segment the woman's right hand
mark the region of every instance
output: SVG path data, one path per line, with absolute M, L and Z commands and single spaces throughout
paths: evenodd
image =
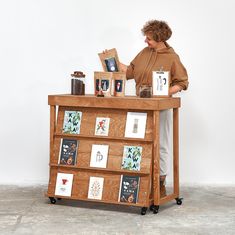
M 124 63 L 119 62 L 119 66 L 120 72 L 125 72 L 126 74 L 127 69 L 127 65 L 123 64 Z M 105 50 L 104 49 L 102 53 L 105 54 L 109 51 L 106 49 Z
M 105 54 L 109 51 L 106 49 L 105 50 L 104 49 L 102 53 Z

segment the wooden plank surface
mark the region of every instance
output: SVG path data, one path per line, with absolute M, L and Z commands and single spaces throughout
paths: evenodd
M 72 200 L 85 201 L 98 203 L 111 204 L 122 205 L 126 206 L 141 207 L 145 207 L 143 206 L 147 207 L 151 205 L 150 201 L 146 206 L 146 203 L 139 203 L 137 202 L 136 204 L 132 203 L 117 202 L 116 200 L 114 201 L 97 200 L 89 199 L 80 199 L 82 198 L 78 199 L 77 197 L 66 197 L 62 196 L 56 197 L 55 194 L 51 194 L 45 193 L 45 196 L 48 197 L 62 198 L 65 199 Z
M 153 156 L 152 154 L 153 160 L 153 193 L 154 205 L 160 205 L 160 145 L 160 132 L 159 134 L 160 126 L 160 116 L 159 111 L 154 111 L 153 118 L 153 136 L 154 140 L 153 147 Z
M 95 132 L 96 117 L 101 117 L 110 118 L 109 130 L 108 137 L 111 138 L 115 137 L 124 139 L 125 129 L 126 124 L 127 112 L 126 110 L 110 110 L 99 108 L 93 108 L 71 107 L 59 107 L 58 116 L 57 122 L 56 133 L 63 133 L 63 127 L 64 115 L 65 111 L 73 110 L 74 111 L 81 111 L 82 113 L 80 133 L 82 135 L 95 137 Z M 143 111 L 141 112 L 147 113 L 147 122 L 146 127 L 145 136 L 144 140 L 152 140 L 152 112 L 150 111 Z
M 121 168 L 124 145 L 130 146 L 135 145 L 143 147 L 140 175 L 140 181 L 139 198 L 136 206 L 149 206 L 152 197 L 155 205 L 159 205 L 173 199 L 173 194 L 160 200 L 159 179 L 160 172 L 159 163 L 159 111 L 165 109 L 174 108 L 174 191 L 174 196 L 179 194 L 178 155 L 178 109 L 180 106 L 180 98 L 149 98 L 127 97 L 111 97 L 101 98 L 91 95 L 82 96 L 62 95 L 50 95 L 47 102 L 51 105 L 50 134 L 50 175 L 47 195 L 54 196 L 56 184 L 57 173 L 63 173 L 74 174 L 74 179 L 71 199 L 92 201 L 87 198 L 88 193 L 89 179 L 91 176 L 104 178 L 104 184 L 102 200 L 96 200 L 94 201 L 117 204 L 123 204 L 118 201 L 121 174 L 125 174 Z M 147 112 L 147 121 L 145 138 L 139 140 L 125 139 L 124 135 L 125 131 L 126 117 L 128 111 L 135 112 Z M 63 166 L 58 165 L 61 138 L 70 138 L 79 140 L 79 146 L 76 165 L 71 167 Z M 65 110 L 75 110 L 82 111 L 82 121 L 80 135 L 63 135 L 63 122 Z M 109 145 L 109 151 L 106 171 L 89 167 L 90 163 L 91 150 L 92 144 L 105 144 Z M 108 137 L 102 137 L 94 135 L 96 117 L 110 117 L 110 129 Z M 57 122 L 55 116 L 56 106 L 59 106 Z M 150 196 L 150 188 L 152 188 L 152 192 Z M 152 186 L 150 186 L 152 176 Z
M 56 106 L 50 106 L 50 163 L 53 157 L 54 151 L 54 137 L 55 139 L 54 135 L 56 127 Z
M 94 172 L 98 172 L 104 174 L 112 173 L 113 174 L 119 175 L 124 174 L 134 176 L 138 175 L 141 176 L 145 176 L 150 175 L 150 172 L 148 171 L 140 170 L 142 171 L 137 171 L 122 169 L 121 168 L 117 169 L 103 168 L 89 167 L 79 166 L 78 164 L 72 165 L 66 165 L 56 164 L 52 163 L 54 164 L 49 164 L 50 166 L 58 169 L 72 169 L 81 171 Z
M 141 110 L 160 110 L 180 107 L 180 98 L 176 97 L 176 98 L 169 97 L 163 98 L 140 98 L 135 96 L 115 97 L 97 97 L 93 95 L 87 95 L 81 96 L 65 94 L 63 95 L 48 95 L 48 104 L 51 105 L 79 107 L 101 108 L 116 109 L 123 109 L 132 110 L 136 109 Z
M 176 194 L 178 198 L 179 196 L 179 125 L 179 113 L 178 108 L 174 108 L 176 109 L 173 109 L 173 158 L 174 176 L 174 194 Z
M 130 143 L 124 144 L 126 143 L 121 143 L 104 141 L 82 140 L 80 140 L 79 143 L 77 154 L 77 164 L 74 166 L 81 167 L 89 167 L 90 165 L 91 154 L 92 146 L 93 144 L 97 144 L 108 145 L 109 147 L 107 162 L 107 166 L 106 168 L 110 170 L 120 170 L 121 168 L 122 163 L 124 146 L 130 146 Z M 152 149 L 151 144 L 139 144 L 134 146 L 141 146 L 142 148 L 142 157 L 140 165 L 140 172 L 150 172 L 150 167 L 152 155 Z M 52 164 L 56 164 L 58 163 L 61 139 L 56 137 L 55 142 L 55 153 L 51 159 L 50 163 Z
M 102 196 L 102 201 L 119 203 L 118 199 L 119 197 L 120 184 L 121 176 L 112 174 L 104 174 L 97 172 L 81 172 L 75 169 L 65 169 L 67 170 L 62 169 L 58 170 L 54 168 L 51 168 L 50 176 L 50 180 L 47 194 L 59 197 L 55 195 L 55 191 L 56 183 L 57 173 L 65 173 L 74 175 L 71 197 L 75 199 L 82 200 L 88 200 L 88 196 L 89 182 L 90 177 L 104 177 L 104 182 Z M 142 176 L 140 179 L 139 191 L 138 196 L 138 204 L 146 204 L 148 201 L 147 195 L 148 187 L 148 182 L 149 176 Z M 99 201 L 98 199 L 94 201 Z

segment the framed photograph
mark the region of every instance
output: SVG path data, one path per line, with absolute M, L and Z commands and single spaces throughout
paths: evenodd
M 114 90 L 113 92 L 114 96 L 124 96 L 125 94 L 125 87 L 126 77 L 126 73 L 120 72 L 114 72 L 113 75 Z
M 113 85 L 112 80 L 112 73 L 106 72 L 94 72 L 94 85 L 95 95 L 97 95 L 101 90 L 104 95 L 105 96 L 111 96 L 113 88 L 112 90 Z
M 117 51 L 115 48 L 111 49 L 106 51 L 108 52 L 104 53 L 100 53 L 98 54 L 102 64 L 104 71 L 109 72 L 118 72 L 119 70 L 119 61 Z
M 153 71 L 152 74 L 152 78 L 153 92 L 153 96 L 169 96 L 169 72 L 167 71 Z
M 125 132 L 125 137 L 134 138 L 144 138 L 145 136 L 146 125 L 147 117 L 147 113 L 129 112 L 127 114 Z

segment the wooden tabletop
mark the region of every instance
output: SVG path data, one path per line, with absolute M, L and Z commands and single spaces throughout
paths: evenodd
M 48 104 L 51 105 L 65 106 L 78 107 L 111 108 L 116 109 L 141 110 L 161 110 L 175 108 L 180 108 L 180 98 L 178 97 L 172 98 L 174 97 L 158 98 L 141 98 L 136 96 L 114 97 L 97 97 L 93 95 L 80 95 L 82 96 L 77 95 L 63 94 L 56 95 L 48 95 Z

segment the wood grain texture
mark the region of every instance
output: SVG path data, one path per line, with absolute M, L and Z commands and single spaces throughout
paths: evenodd
M 127 97 L 115 97 L 99 98 L 92 96 L 53 95 L 48 97 L 48 101 L 51 106 L 50 109 L 50 173 L 47 196 L 54 196 L 55 190 L 57 173 L 63 173 L 74 174 L 74 179 L 71 197 L 68 198 L 87 201 L 93 201 L 116 204 L 122 204 L 136 206 L 148 206 L 153 203 L 157 205 L 163 204 L 179 196 L 179 142 L 178 137 L 179 133 L 178 126 L 178 109 L 180 106 L 180 98 L 149 98 Z M 159 110 L 173 108 L 173 126 L 174 184 L 174 193 L 164 198 L 160 199 L 160 191 L 159 187 L 160 169 L 159 136 Z M 139 195 L 137 204 L 122 203 L 118 201 L 118 197 L 120 188 L 120 179 L 122 174 L 131 175 L 140 175 L 140 182 Z M 127 111 L 136 112 L 147 112 L 147 121 L 145 139 L 124 138 Z M 124 145 L 129 146 L 143 146 L 141 165 L 141 170 L 138 172 L 122 170 L 121 168 L 123 153 Z M 72 166 L 59 165 L 58 161 L 60 153 L 60 146 L 62 138 L 78 139 L 79 143 L 76 165 Z M 76 135 L 63 134 L 63 126 L 64 114 L 66 110 L 81 111 L 82 115 L 80 134 Z M 98 168 L 90 167 L 90 161 L 92 144 L 105 144 L 109 145 L 109 152 L 106 168 Z M 89 180 L 91 176 L 104 178 L 104 184 L 102 200 L 92 200 L 87 198 L 88 194 Z M 105 137 L 101 136 L 95 136 L 95 129 L 96 117 L 110 117 L 109 135 Z M 58 106 L 58 116 L 56 121 L 56 109 Z
M 104 182 L 102 196 L 102 201 L 113 203 L 113 202 L 123 204 L 119 202 L 119 195 L 121 175 L 115 175 L 108 173 L 104 174 L 97 172 L 83 172 L 76 169 L 68 169 L 52 168 L 51 170 L 49 186 L 48 187 L 48 194 L 55 196 L 55 184 L 56 186 L 57 173 L 65 173 L 74 175 L 73 181 L 72 192 L 71 197 L 80 200 L 88 200 L 88 196 L 89 182 L 90 177 L 100 177 L 104 178 Z M 142 176 L 140 179 L 139 191 L 138 196 L 138 204 L 146 204 L 148 201 L 147 194 L 148 188 L 148 184 L 149 176 Z M 99 201 L 98 199 L 93 201 Z M 69 196 L 65 198 L 70 198 Z M 132 205 L 134 204 L 129 204 Z
M 56 106 L 52 105 L 51 107 L 50 105 L 50 161 L 51 163 L 54 153 L 54 135 L 56 127 Z
M 108 157 L 107 162 L 107 166 L 106 168 L 110 170 L 118 170 L 122 169 L 121 167 L 122 163 L 124 146 L 130 146 L 130 143 L 123 143 L 104 141 L 83 140 L 79 140 L 79 144 L 77 154 L 77 164 L 73 167 L 86 167 L 86 168 L 90 167 L 90 163 L 92 146 L 93 144 L 108 145 L 109 147 Z M 140 167 L 140 172 L 149 172 L 152 156 L 152 149 L 151 144 L 145 144 L 139 145 L 140 144 L 134 146 L 141 146 L 142 148 L 142 157 Z M 61 139 L 56 137 L 55 142 L 55 153 L 52 158 L 51 160 L 51 164 L 57 164 L 59 159 L 60 153 L 60 149 Z M 97 170 L 99 169 L 98 167 Z
M 173 111 L 173 159 L 174 177 L 174 194 L 176 194 L 178 198 L 179 196 L 179 126 L 179 113 L 178 108 L 174 108 Z
M 51 105 L 79 107 L 101 108 L 114 109 L 137 110 L 161 110 L 180 107 L 180 98 L 176 97 L 176 98 L 169 97 L 165 98 L 140 98 L 135 96 L 131 97 L 132 96 L 118 97 L 97 97 L 93 95 L 87 95 L 83 96 L 64 94 L 66 95 L 48 95 L 48 104 Z
M 154 205 L 160 205 L 160 145 L 160 139 L 159 141 L 160 136 L 159 132 L 160 126 L 160 118 L 159 111 L 154 111 L 153 116 L 153 134 L 154 138 L 153 147 L 153 156 L 152 154 L 153 160 L 153 193 Z
M 128 110 L 111 110 L 96 108 L 89 108 L 67 107 L 59 107 L 58 116 L 58 121 L 56 129 L 56 133 L 61 134 L 63 133 L 63 127 L 64 115 L 65 111 L 73 110 L 74 111 L 81 111 L 82 113 L 81 125 L 80 134 L 86 136 L 96 137 L 99 138 L 100 136 L 95 135 L 95 131 L 96 117 L 101 117 L 110 118 L 109 130 L 108 137 L 111 138 L 124 138 L 126 121 L 127 115 Z M 144 140 L 152 140 L 152 113 L 149 111 L 140 111 L 146 113 L 147 113 L 147 120 L 145 136 Z

